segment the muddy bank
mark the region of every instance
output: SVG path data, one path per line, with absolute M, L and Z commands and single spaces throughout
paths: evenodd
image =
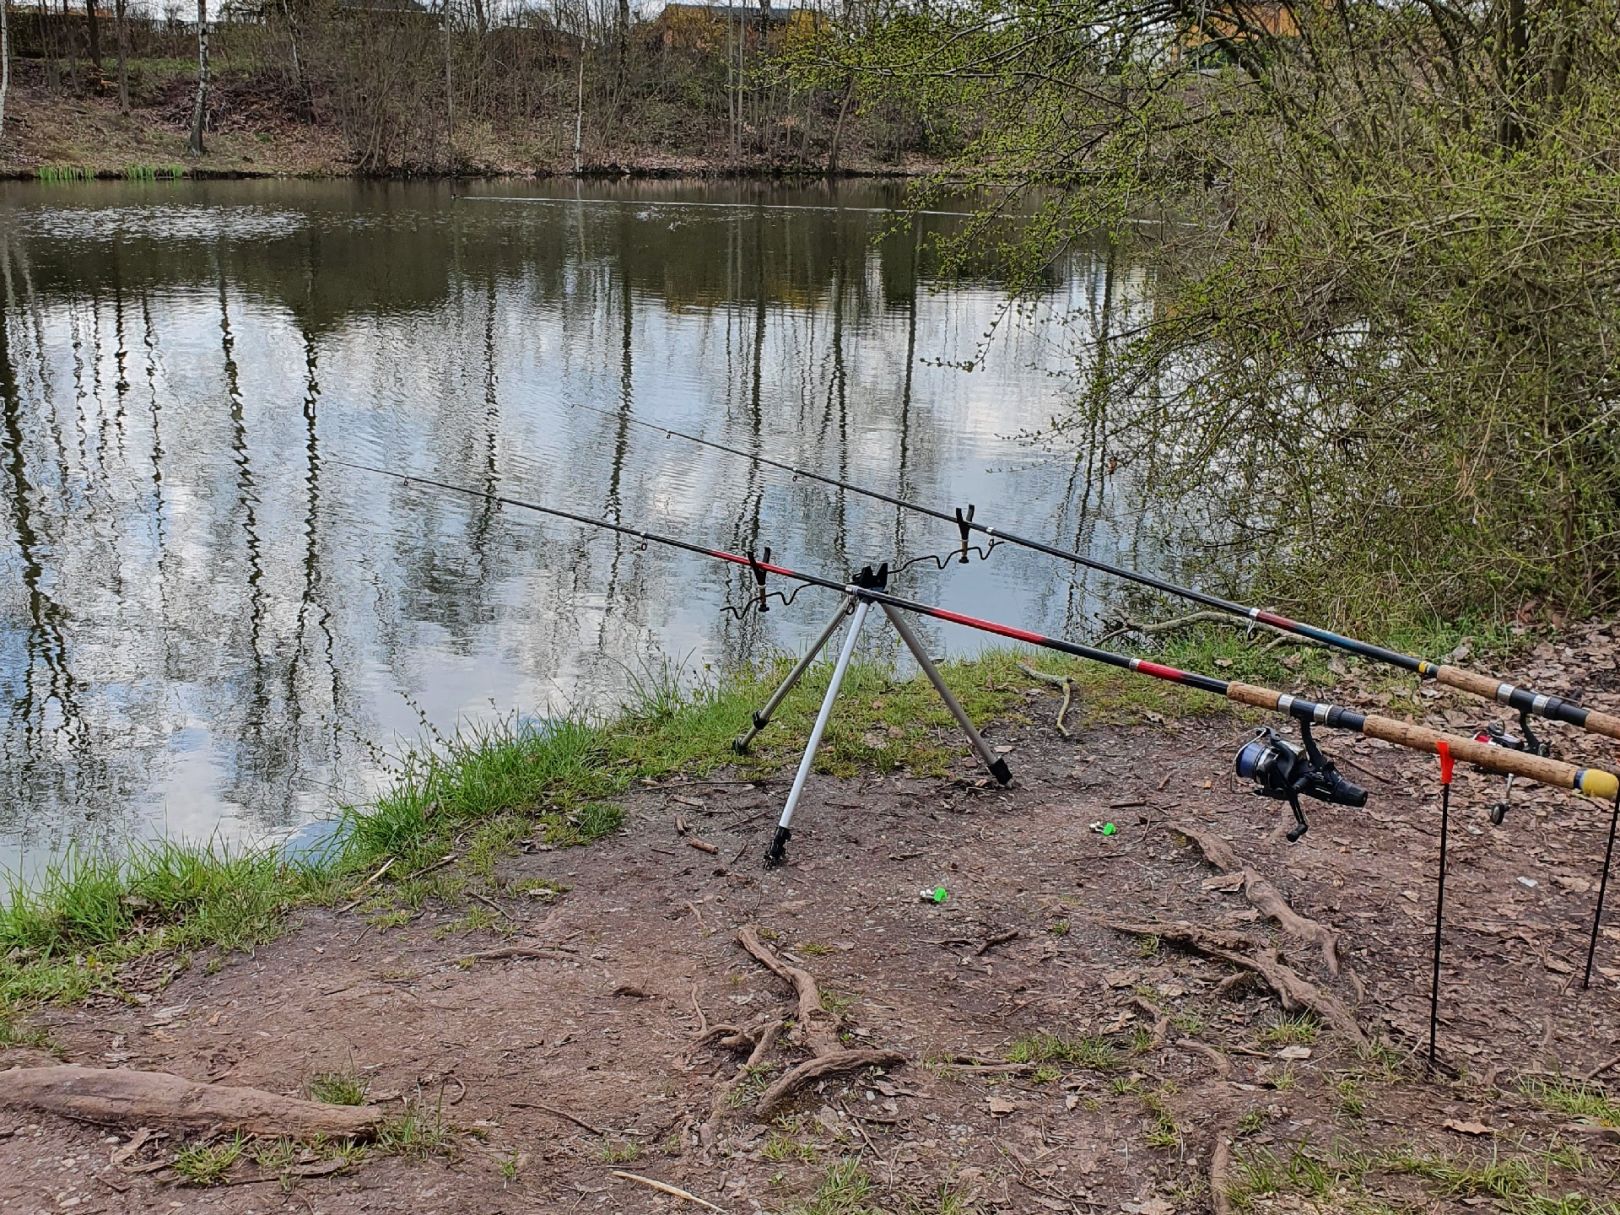
M 188 157 L 185 107 L 134 106 L 130 114 L 121 114 L 113 97 L 77 96 L 17 83 L 8 99 L 5 140 L 0 146 L 0 178 L 28 179 L 74 169 L 89 177 L 125 178 L 132 170 L 183 171 L 184 175 L 204 177 L 345 177 L 361 175 L 338 130 L 329 123 L 294 121 L 274 111 L 258 110 L 235 115 L 207 135 L 205 156 Z M 629 145 L 588 150 L 579 174 L 586 177 L 826 177 L 823 165 L 676 152 L 660 148 Z M 538 155 L 529 131 L 501 132 L 482 126 L 466 130 L 458 141 L 456 173 L 425 166 L 387 176 L 544 178 L 576 175 L 572 155 Z M 888 162 L 853 156 L 837 170 L 836 177 L 916 177 L 939 170 L 939 163 L 915 156 Z
M 410 1128 L 309 1177 L 316 1160 L 245 1144 L 219 1169 L 198 1169 L 199 1153 L 228 1156 L 234 1141 L 149 1137 L 131 1154 L 128 1135 L 9 1110 L 0 1112 L 0 1200 L 14 1210 L 658 1210 L 702 1209 L 635 1179 L 654 1179 L 733 1211 L 1124 1211 L 1139 1215 L 1215 1209 L 1468 1209 L 1609 1211 L 1620 1150 L 1601 1126 L 1620 1110 L 1599 1088 L 1620 1049 L 1620 929 L 1605 928 L 1592 990 L 1578 988 L 1608 816 L 1585 800 L 1521 788 L 1501 828 L 1487 818 L 1500 784 L 1463 774 L 1455 790 L 1440 1076 L 1422 1070 L 1438 806 L 1432 761 L 1336 736 L 1335 750 L 1372 792 L 1367 810 L 1314 806 L 1310 834 L 1288 846 L 1285 808 L 1250 796 L 1229 772 L 1246 720 L 1145 715 L 1113 726 L 1087 720 L 1083 698 L 1072 740 L 1052 728 L 1058 698 L 1032 687 L 986 731 L 1015 772 L 1011 789 L 995 788 L 962 755 L 941 774 L 815 776 L 783 870 L 759 865 L 786 781 L 730 771 L 643 786 L 621 797 L 622 829 L 588 848 L 555 848 L 543 834 L 517 837 L 477 899 L 410 898 L 301 913 L 293 930 L 247 955 L 148 960 L 112 995 L 30 1017 L 60 1058 L 299 1094 L 343 1076 Z M 763 1116 L 761 1099 L 811 1053 L 807 1021 L 845 1048 L 897 1053 L 900 1063 L 811 1078 Z M 1252 882 L 1214 867 L 1177 827 L 1225 845 L 1321 933 L 1285 934 Z M 1200 940 L 1285 967 L 1323 997 L 1323 1011 L 1282 1007 L 1276 990 L 1250 969 L 1177 943 Z M 747 928 L 771 958 L 814 977 L 825 1019 L 799 1006 L 802 993 L 738 941 Z M 1423 693 L 1427 717 L 1457 725 L 1481 705 Z M 1409 692 L 1385 684 L 1364 693 L 1416 708 Z M 43 1059 L 36 1048 L 5 1051 L 1 1066 Z M 1589 704 L 1614 704 L 1611 688 L 1586 687 Z M 1332 1007 L 1351 1010 L 1353 1029 L 1333 1025 Z

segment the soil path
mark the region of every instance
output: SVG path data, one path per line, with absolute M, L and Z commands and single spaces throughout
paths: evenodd
M 148 1068 L 296 1094 L 316 1072 L 358 1071 L 379 1102 L 405 1102 L 452 1130 L 446 1152 L 369 1157 L 349 1171 L 283 1186 L 245 1162 L 222 1187 L 183 1186 L 161 1166 L 177 1145 L 157 1138 L 118 1165 L 111 1158 L 125 1137 L 63 1122 L 0 1121 L 0 1211 L 697 1211 L 703 1208 L 618 1175 L 655 1177 L 729 1211 L 786 1210 L 808 1199 L 839 1160 L 859 1160 L 870 1192 L 833 1211 L 1208 1211 L 1210 1168 L 1306 1140 L 1457 1154 L 1504 1145 L 1543 1150 L 1570 1120 L 1519 1093 L 1514 1079 L 1539 1070 L 1579 1075 L 1620 1053 L 1620 929 L 1606 928 L 1592 990 L 1578 988 L 1607 817 L 1594 803 L 1550 793 L 1523 797 L 1500 829 L 1486 818 L 1498 784 L 1460 774 L 1455 805 L 1442 1041 L 1447 1062 L 1467 1079 L 1427 1081 L 1409 1059 L 1425 1036 L 1437 807 L 1431 762 L 1335 736 L 1332 746 L 1373 795 L 1365 812 L 1317 805 L 1304 841 L 1285 844 L 1286 807 L 1249 796 L 1228 772 L 1245 723 L 1231 717 L 1054 734 L 1055 698 L 1032 691 L 1028 716 L 987 731 L 1015 771 L 1011 790 L 986 787 L 964 758 L 956 780 L 814 779 L 783 870 L 759 865 L 784 785 L 699 783 L 642 790 L 629 799 L 626 831 L 589 849 L 525 851 L 505 864 L 505 877 L 555 879 L 569 887 L 557 900 L 500 899 L 495 929 L 465 930 L 467 908 L 430 907 L 403 926 L 376 927 L 354 914 L 313 913 L 256 955 L 195 966 L 137 1003 L 52 1011 L 47 1028 L 73 1063 Z M 775 1124 L 758 1121 L 750 1106 L 769 1083 L 806 1054 L 786 1031 L 747 1069 L 751 1040 L 728 1047 L 703 1031 L 719 1023 L 757 1032 L 793 1014 L 794 992 L 736 943 L 747 924 L 784 960 L 813 974 L 845 1044 L 903 1052 L 905 1065 L 813 1081 Z M 1330 1030 L 1283 1022 L 1274 996 L 1227 965 L 1108 927 L 1113 920 L 1179 922 L 1276 945 L 1285 964 L 1354 1008 L 1360 1024 L 1390 1046 L 1370 1057 Z M 1318 946 L 1281 937 L 1237 887 L 1168 829 L 1179 822 L 1223 839 L 1300 913 L 1338 931 L 1343 973 L 1331 976 Z M 1387 1202 L 1465 1209 L 1394 1174 L 1361 1179 Z M 1580 1184 L 1601 1195 L 1620 1153 L 1594 1136 Z M 942 906 L 918 898 L 939 884 L 950 892 Z M 469 956 L 537 946 L 534 956 Z M 676 819 L 718 852 L 692 847 Z M 13 1049 L 0 1067 L 38 1059 Z

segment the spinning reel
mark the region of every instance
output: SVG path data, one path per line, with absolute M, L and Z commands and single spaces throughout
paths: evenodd
M 1539 756 L 1548 756 L 1552 753 L 1550 743 L 1536 736 L 1531 727 L 1528 710 L 1521 710 L 1519 720 L 1522 737 L 1516 737 L 1510 734 L 1499 723 L 1491 723 L 1474 735 L 1476 742 Z M 1499 826 L 1503 823 L 1510 804 L 1515 777 L 1512 773 L 1507 776 L 1503 800 L 1495 804 L 1490 811 L 1490 818 L 1493 825 Z
M 1255 795 L 1288 801 L 1297 824 L 1285 836 L 1290 843 L 1297 842 L 1309 829 L 1299 799 L 1302 794 L 1333 804 L 1359 808 L 1366 805 L 1368 792 L 1339 775 L 1333 762 L 1324 755 L 1315 742 L 1309 721 L 1301 721 L 1301 729 L 1304 752 L 1299 751 L 1270 727 L 1262 727 L 1240 750 L 1236 758 L 1236 772 L 1242 779 L 1255 781 Z

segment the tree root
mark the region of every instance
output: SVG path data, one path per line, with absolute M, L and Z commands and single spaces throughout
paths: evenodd
M 758 1113 L 761 1118 L 768 1118 L 801 1088 L 815 1080 L 827 1075 L 873 1067 L 888 1067 L 905 1061 L 905 1056 L 898 1051 L 873 1049 L 840 1049 L 832 1053 L 818 1055 L 793 1067 L 770 1086 L 759 1100 Z
M 1222 1078 L 1231 1078 L 1234 1074 L 1234 1069 L 1231 1063 L 1222 1052 L 1210 1045 L 1190 1038 L 1181 1038 L 1176 1040 L 1175 1045 L 1179 1048 L 1196 1053 L 1204 1057 Z
M 1131 1001 L 1132 1006 L 1147 1015 L 1153 1023 L 1151 1033 L 1151 1050 L 1156 1050 L 1163 1046 L 1166 1040 L 1170 1023 L 1170 1017 L 1155 1004 L 1141 996 L 1134 996 Z
M 1180 824 L 1173 824 L 1168 828 L 1173 835 L 1193 845 L 1208 864 L 1221 872 L 1242 876 L 1242 892 L 1252 905 L 1277 924 L 1285 934 L 1314 944 L 1320 949 L 1328 972 L 1338 978 L 1343 969 L 1339 954 L 1338 935 L 1335 930 L 1294 910 L 1274 885 L 1252 868 L 1240 863 L 1230 845 L 1214 835 Z M 1354 973 L 1346 973 L 1345 977 L 1356 991 L 1358 1000 L 1364 995 L 1363 985 Z
M 907 1061 L 905 1056 L 897 1051 L 867 1048 L 847 1049 L 838 1038 L 839 1018 L 825 1009 L 816 979 L 806 970 L 785 962 L 762 942 L 756 929 L 750 925 L 738 931 L 737 940 L 747 953 L 774 974 L 792 984 L 797 997 L 793 1038 L 811 1052 L 811 1057 L 790 1068 L 768 1087 L 756 1107 L 761 1118 L 768 1118 L 803 1087 L 824 1076 L 873 1067 L 886 1067 Z M 743 1075 L 759 1065 L 778 1037 L 781 1026 L 780 1018 L 773 1018 L 758 1029 L 748 1062 L 739 1070 Z M 728 1103 L 724 1096 L 704 1129 L 712 1133 L 713 1123 Z
M 319 1136 L 338 1138 L 368 1138 L 378 1133 L 385 1113 L 377 1106 L 338 1106 L 279 1095 L 259 1089 L 197 1082 L 169 1073 L 59 1065 L 0 1071 L 0 1107 L 24 1107 L 78 1121 L 117 1126 L 163 1126 L 196 1130 L 221 1129 L 253 1135 L 307 1139 Z
M 1209 1172 L 1209 1183 L 1211 1198 L 1212 1215 L 1234 1215 L 1234 1206 L 1228 1192 L 1231 1166 L 1231 1137 L 1235 1130 L 1235 1125 L 1221 1125 L 1217 1130 L 1211 1150 Z
M 1270 987 L 1286 1012 L 1312 1011 L 1361 1048 L 1368 1045 L 1368 1038 L 1350 1009 L 1336 997 L 1322 990 L 1284 963 L 1275 948 L 1261 947 L 1252 938 L 1178 922 L 1109 922 L 1111 928 L 1140 936 L 1155 936 L 1164 941 L 1253 973 Z M 1252 955 L 1243 949 L 1256 949 Z

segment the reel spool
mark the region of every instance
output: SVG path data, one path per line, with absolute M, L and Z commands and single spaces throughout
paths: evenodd
M 1312 735 L 1309 722 L 1301 722 L 1303 752 L 1294 747 L 1271 727 L 1262 727 L 1238 752 L 1235 762 L 1237 776 L 1254 783 L 1256 795 L 1289 802 L 1296 824 L 1285 836 L 1290 843 L 1297 842 L 1309 829 L 1299 798 L 1302 794 L 1332 804 L 1361 808 L 1366 805 L 1367 791 L 1339 775 L 1333 762 L 1321 752 Z

